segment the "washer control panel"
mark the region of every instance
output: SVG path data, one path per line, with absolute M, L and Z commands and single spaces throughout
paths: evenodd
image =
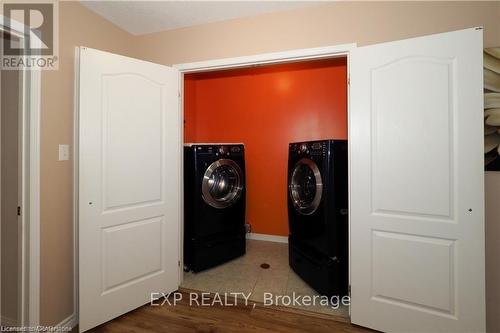
M 289 149 L 290 153 L 300 154 L 315 155 L 321 155 L 328 150 L 326 141 L 315 141 L 317 142 L 313 142 L 293 143 L 289 144 Z
M 211 154 L 219 157 L 230 156 L 242 156 L 244 152 L 244 145 L 196 145 L 196 149 L 198 153 L 205 154 Z

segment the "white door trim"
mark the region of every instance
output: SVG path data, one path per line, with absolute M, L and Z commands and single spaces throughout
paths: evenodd
M 178 64 L 174 64 L 173 67 L 178 69 L 182 73 L 199 72 L 242 67 L 247 67 L 255 65 L 290 62 L 295 61 L 328 58 L 345 55 L 357 46 L 356 43 L 350 43 L 333 46 L 329 46 L 313 48 L 296 49 L 280 52 L 268 53 L 230 58 L 224 58 L 197 62 Z
M 24 205 L 22 214 L 23 222 L 22 247 L 23 251 L 22 258 L 23 271 L 22 278 L 22 294 L 21 301 L 22 305 L 21 326 L 39 326 L 40 252 L 40 105 L 41 73 L 40 69 L 22 70 L 24 92 L 29 91 L 24 95 L 23 112 L 23 142 L 22 152 L 25 161 L 29 160 L 29 164 L 24 163 L 22 172 L 22 176 L 25 180 L 25 190 L 23 194 Z M 7 30 L 23 40 L 26 36 L 23 31 L 27 31 L 23 25 L 13 20 L 7 20 L 4 16 L 0 16 L 0 30 Z M 35 42 L 40 39 L 32 38 Z
M 182 130 L 184 127 L 183 82 L 184 74 L 188 73 L 203 72 L 217 70 L 240 68 L 266 64 L 275 64 L 300 61 L 340 57 L 347 56 L 347 69 L 348 81 L 347 94 L 348 144 L 349 155 L 348 160 L 348 172 L 350 176 L 350 131 L 349 92 L 350 60 L 349 53 L 358 46 L 355 43 L 337 45 L 313 48 L 297 49 L 289 50 L 281 52 L 268 53 L 230 58 L 217 59 L 197 62 L 178 64 L 174 64 L 173 67 L 178 69 L 180 73 L 180 113 L 181 117 L 179 125 Z M 181 212 L 180 241 L 179 254 L 180 252 L 181 267 L 183 267 L 183 239 L 184 210 L 182 206 Z M 182 183 L 179 194 L 182 202 L 184 197 L 184 188 Z M 183 281 L 183 271 L 181 269 L 179 279 L 181 285 Z M 349 235 L 350 233 L 350 219 L 349 221 Z M 349 270 L 349 282 L 350 280 L 350 268 Z M 350 261 L 350 250 L 349 252 L 349 263 Z M 183 155 L 180 160 L 183 162 Z M 350 246 L 350 236 L 349 238 L 349 248 Z

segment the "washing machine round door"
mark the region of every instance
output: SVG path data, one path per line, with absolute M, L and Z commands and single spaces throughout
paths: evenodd
M 243 189 L 243 182 L 244 180 L 241 168 L 233 160 L 227 159 L 219 159 L 211 164 L 204 173 L 202 184 L 202 194 L 204 201 L 212 207 L 220 209 L 228 207 L 235 203 L 241 196 Z
M 314 213 L 320 205 L 323 189 L 323 185 L 320 171 L 316 163 L 312 160 L 308 158 L 303 158 L 296 163 L 289 179 L 289 194 L 293 205 L 297 212 L 304 215 L 309 215 Z

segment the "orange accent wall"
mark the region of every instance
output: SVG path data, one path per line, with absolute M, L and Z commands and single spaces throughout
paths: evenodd
M 247 200 L 246 221 L 252 225 L 252 232 L 284 236 L 288 235 L 287 196 L 287 178 L 288 146 L 290 142 L 324 139 L 347 139 L 347 64 L 345 58 L 332 59 L 203 73 L 190 74 L 185 76 L 184 96 L 185 142 L 240 142 L 245 143 Z

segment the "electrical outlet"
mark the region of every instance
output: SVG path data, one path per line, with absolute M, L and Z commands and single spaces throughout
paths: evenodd
M 59 161 L 65 161 L 69 160 L 69 145 L 67 144 L 60 144 L 59 147 Z

